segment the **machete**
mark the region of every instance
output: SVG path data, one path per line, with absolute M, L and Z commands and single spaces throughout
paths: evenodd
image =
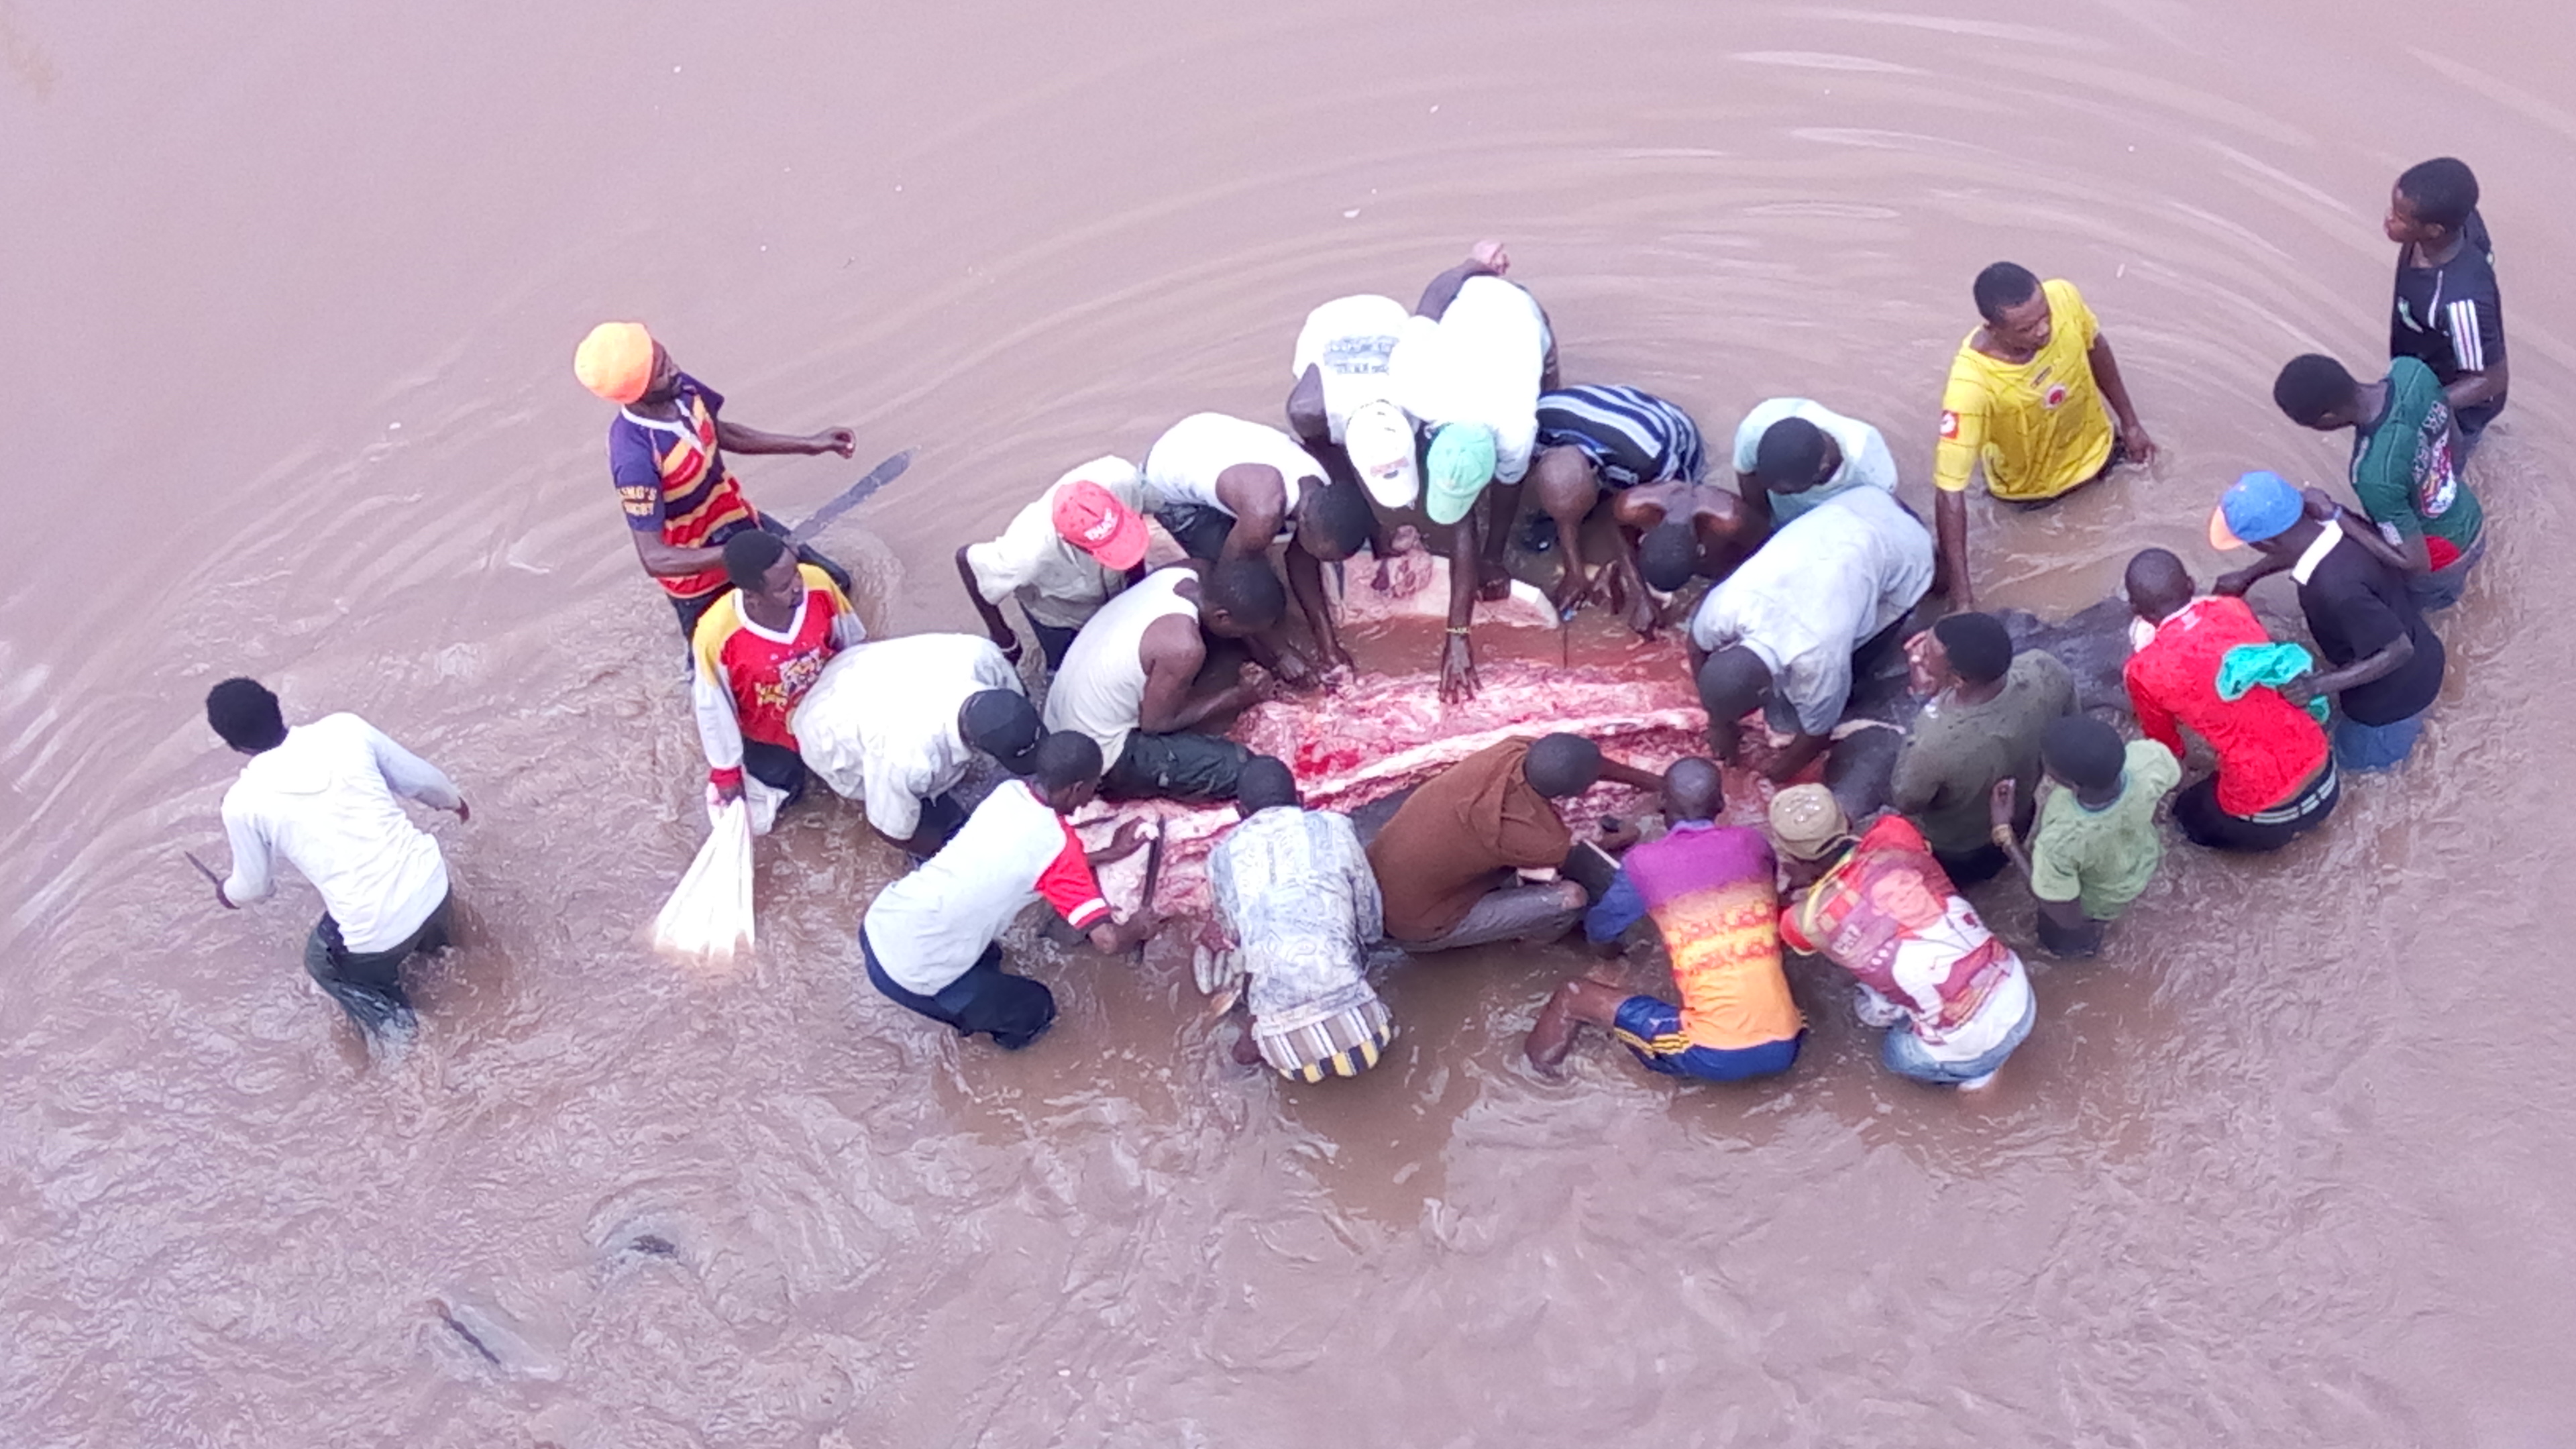
M 182 849 L 182 856 L 209 882 L 221 890 L 225 880 L 191 852 Z
M 864 477 L 839 495 L 827 502 L 791 531 L 788 542 L 798 544 L 811 542 L 823 529 L 862 503 L 905 471 L 914 450 L 908 448 L 883 460 Z
M 1138 908 L 1139 913 L 1151 911 L 1164 855 L 1165 834 L 1159 829 L 1148 844 Z M 1146 941 L 1138 941 L 1133 949 L 1141 960 Z

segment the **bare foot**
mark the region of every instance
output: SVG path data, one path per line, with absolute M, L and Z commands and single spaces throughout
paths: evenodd
M 1544 1074 L 1554 1077 L 1572 1047 L 1581 1025 L 1571 1010 L 1576 988 L 1570 983 L 1552 994 L 1525 1041 L 1525 1051 L 1532 1066 Z

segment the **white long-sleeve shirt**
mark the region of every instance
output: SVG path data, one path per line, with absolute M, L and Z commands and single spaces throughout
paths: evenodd
M 391 949 L 410 937 L 448 894 L 449 882 L 438 844 L 408 818 L 396 796 L 454 810 L 463 798 L 443 772 L 401 747 L 354 713 L 339 713 L 290 729 L 283 744 L 252 757 L 224 798 L 222 812 L 232 852 L 232 871 L 224 885 L 225 896 L 238 906 L 264 899 L 274 891 L 274 859 L 281 854 L 314 886 L 340 930 L 348 951 L 363 954 Z

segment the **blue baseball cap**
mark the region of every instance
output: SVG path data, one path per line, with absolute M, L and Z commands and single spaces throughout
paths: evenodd
M 2304 499 L 2299 489 L 2273 471 L 2261 470 L 2244 473 L 2229 489 L 2210 518 L 2208 534 L 2212 546 L 2223 551 L 2274 538 L 2294 525 L 2304 512 Z

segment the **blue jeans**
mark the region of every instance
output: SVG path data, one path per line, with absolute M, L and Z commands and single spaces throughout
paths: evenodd
M 2036 1021 L 2036 994 L 2032 994 L 2023 1016 L 2003 1041 L 1987 1053 L 1966 1061 L 1947 1061 L 1934 1058 L 1911 1029 L 1902 1026 L 1888 1030 L 1882 1039 L 1881 1056 L 1883 1065 L 1892 1072 L 1909 1079 L 1935 1085 L 1955 1085 L 1988 1075 L 1998 1069 L 2031 1032 Z
M 2424 729 L 2423 712 L 2386 725 L 2374 726 L 2361 724 L 2341 715 L 2334 719 L 2331 730 L 2332 749 L 2339 768 L 2352 771 L 2369 771 L 2391 769 L 2409 758 Z
M 2431 573 L 2408 581 L 2410 595 L 2421 612 L 2429 613 L 2455 605 L 2464 595 L 2469 573 L 2484 558 L 2489 538 L 2482 527 L 2478 536 L 2452 563 Z

